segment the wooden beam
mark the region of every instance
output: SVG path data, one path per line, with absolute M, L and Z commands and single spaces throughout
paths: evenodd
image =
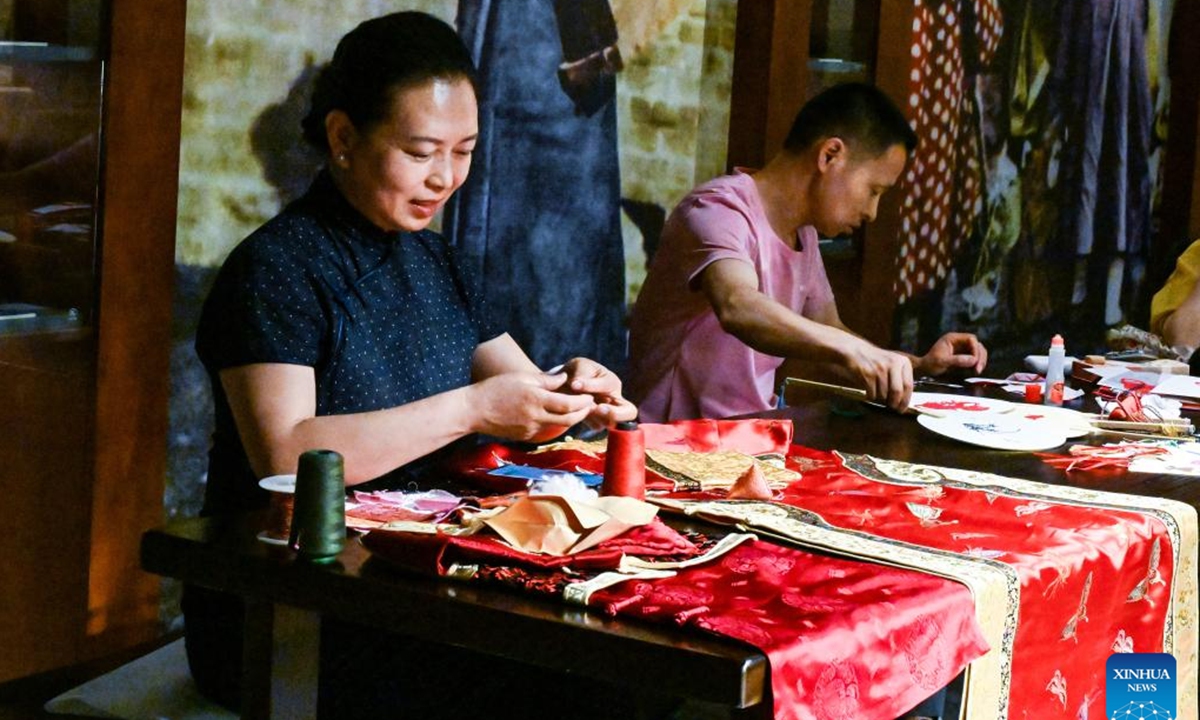
M 94 452 L 95 482 L 93 495 L 87 636 L 93 656 L 148 639 L 158 632 L 158 579 L 140 570 L 138 554 L 141 532 L 162 522 L 165 473 L 175 234 L 186 0 L 145 0 L 111 3 L 111 38 L 102 125 L 101 214 Z
M 894 341 L 892 327 L 896 304 L 894 285 L 897 274 L 897 259 L 899 250 L 900 212 L 903 199 L 897 191 L 882 196 L 875 221 L 866 226 L 862 250 L 862 281 L 859 290 L 857 307 L 847 309 L 847 322 L 858 332 L 873 342 L 889 348 Z M 908 0 L 883 0 L 880 4 L 878 41 L 875 70 L 875 84 L 903 109 L 907 101 L 909 72 L 912 60 L 909 52 L 914 5 Z
M 795 115 L 805 100 L 808 75 L 807 65 L 812 6 L 811 0 L 765 0 L 738 3 L 727 160 L 727 170 L 740 165 L 759 169 L 780 148 Z

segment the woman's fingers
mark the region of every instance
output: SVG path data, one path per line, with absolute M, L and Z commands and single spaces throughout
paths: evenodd
M 589 395 L 577 395 L 554 392 L 547 392 L 540 402 L 541 409 L 548 414 L 561 416 L 572 415 L 582 411 L 585 415 L 595 408 L 597 402 Z

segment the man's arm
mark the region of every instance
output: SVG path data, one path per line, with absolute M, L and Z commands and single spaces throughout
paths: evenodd
M 911 362 L 903 355 L 882 349 L 849 332 L 841 322 L 832 303 L 814 319 L 808 318 L 766 296 L 758 289 L 758 278 L 752 266 L 741 260 L 723 259 L 712 263 L 701 272 L 699 284 L 724 330 L 759 352 L 784 358 L 795 358 L 833 368 L 843 368 L 854 381 L 866 389 L 871 399 L 883 401 L 898 411 L 906 408 L 912 392 L 913 370 Z
M 949 332 L 938 339 L 922 357 L 899 351 L 895 351 L 908 358 L 912 365 L 914 374 L 921 375 L 940 375 L 952 369 L 968 369 L 977 374 L 986 367 L 988 355 L 986 348 L 973 333 Z M 858 336 L 841 322 L 835 303 L 830 302 L 812 319 Z

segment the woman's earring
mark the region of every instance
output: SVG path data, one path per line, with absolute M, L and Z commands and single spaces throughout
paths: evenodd
M 344 153 L 339 153 L 336 158 L 338 162 L 343 165 L 347 164 L 347 155 Z

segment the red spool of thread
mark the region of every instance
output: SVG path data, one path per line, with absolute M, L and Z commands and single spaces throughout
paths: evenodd
M 605 461 L 604 478 L 601 489 L 601 494 L 607 496 L 623 496 L 643 499 L 645 495 L 645 444 L 643 432 L 635 421 L 622 421 L 608 431 Z

